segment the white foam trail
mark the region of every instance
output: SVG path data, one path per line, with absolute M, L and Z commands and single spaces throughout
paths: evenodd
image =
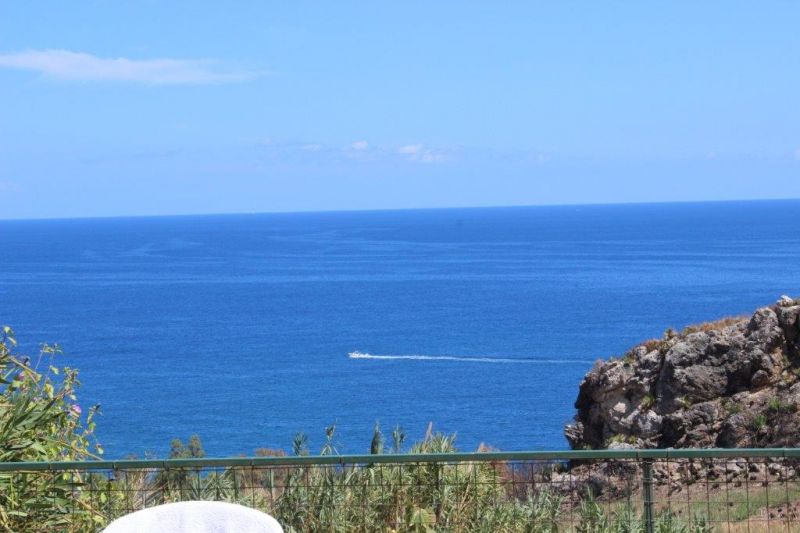
M 475 357 L 443 355 L 375 355 L 356 351 L 348 354 L 349 359 L 399 360 L 443 361 L 452 361 L 482 363 L 541 364 L 567 364 L 571 363 L 588 364 L 594 363 L 593 361 L 583 360 L 566 360 L 519 358 L 495 357 Z

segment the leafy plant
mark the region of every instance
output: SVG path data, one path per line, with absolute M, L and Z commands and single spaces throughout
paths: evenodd
M 767 426 L 768 421 L 767 416 L 762 413 L 757 415 L 752 422 L 752 429 L 757 432 L 763 429 Z
M 16 340 L 11 327 L 3 326 L 0 332 L 0 462 L 78 460 L 97 458 L 103 451 L 93 436 L 97 407 L 90 408 L 84 413 L 77 401 L 76 391 L 79 386 L 77 370 L 68 368 L 58 368 L 51 363 L 61 351 L 58 346 L 43 345 L 35 364 L 31 364 L 31 358 L 15 354 Z M 0 529 L 11 531 L 48 531 L 90 528 L 104 519 L 84 490 L 92 481 L 86 476 L 73 471 L 50 476 L 14 472 L 1 474 L 0 479 Z
M 187 444 L 185 446 L 180 439 L 173 439 L 171 443 L 171 448 L 169 456 L 170 459 L 187 458 L 202 458 L 206 456 L 200 437 L 196 434 L 191 436 Z
M 643 410 L 649 410 L 655 405 L 656 399 L 653 395 L 648 393 L 642 399 L 640 406 Z
M 777 412 L 781 410 L 782 405 L 779 399 L 777 398 L 772 398 L 768 403 L 768 409 Z
M 685 409 L 691 407 L 692 403 L 688 398 L 684 396 L 679 396 L 681 397 L 676 398 L 675 401 L 678 406 Z
M 610 526 L 608 518 L 603 508 L 596 500 L 590 490 L 587 497 L 582 500 L 579 507 L 579 522 L 576 531 L 579 533 L 604 533 L 610 530 Z
M 797 405 L 792 403 L 785 403 L 781 402 L 779 398 L 772 398 L 768 403 L 767 410 L 773 413 L 791 413 L 797 411 Z
M 731 400 L 728 400 L 724 402 L 723 406 L 728 416 L 731 416 L 740 413 L 742 409 L 741 405 Z
M 638 439 L 634 436 L 630 435 L 617 434 L 612 436 L 608 439 L 608 443 L 619 443 L 636 444 Z

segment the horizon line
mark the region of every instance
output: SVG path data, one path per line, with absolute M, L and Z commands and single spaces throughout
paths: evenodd
M 447 210 L 464 210 L 532 208 L 587 207 L 637 206 L 660 205 L 756 203 L 765 202 L 787 202 L 800 201 L 800 198 L 752 198 L 750 199 L 732 199 L 652 201 L 608 202 L 534 204 L 516 204 L 494 205 L 415 207 L 379 208 L 349 209 L 319 209 L 275 211 L 246 211 L 179 213 L 105 215 L 4 218 L 0 216 L 0 222 L 51 221 L 65 221 L 119 219 L 173 218 L 188 217 L 252 216 L 267 215 L 333 214 L 340 213 L 368 213 Z

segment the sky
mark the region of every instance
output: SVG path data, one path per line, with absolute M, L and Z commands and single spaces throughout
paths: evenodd
M 214 213 L 787 198 L 800 198 L 800 2 L 777 2 L 310 2 L 102 1 L 0 1 L 0 219 Z

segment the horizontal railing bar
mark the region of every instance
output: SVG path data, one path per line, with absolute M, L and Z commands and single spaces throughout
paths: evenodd
M 760 449 L 640 449 L 499 452 L 420 454 L 342 455 L 310 456 L 199 458 L 155 460 L 110 460 L 88 461 L 24 462 L 0 462 L 0 472 L 19 471 L 39 471 L 133 469 L 156 468 L 165 469 L 276 466 L 331 465 L 486 462 L 505 461 L 558 461 L 624 459 L 684 459 L 707 458 L 769 458 L 800 457 L 800 448 L 764 448 Z

